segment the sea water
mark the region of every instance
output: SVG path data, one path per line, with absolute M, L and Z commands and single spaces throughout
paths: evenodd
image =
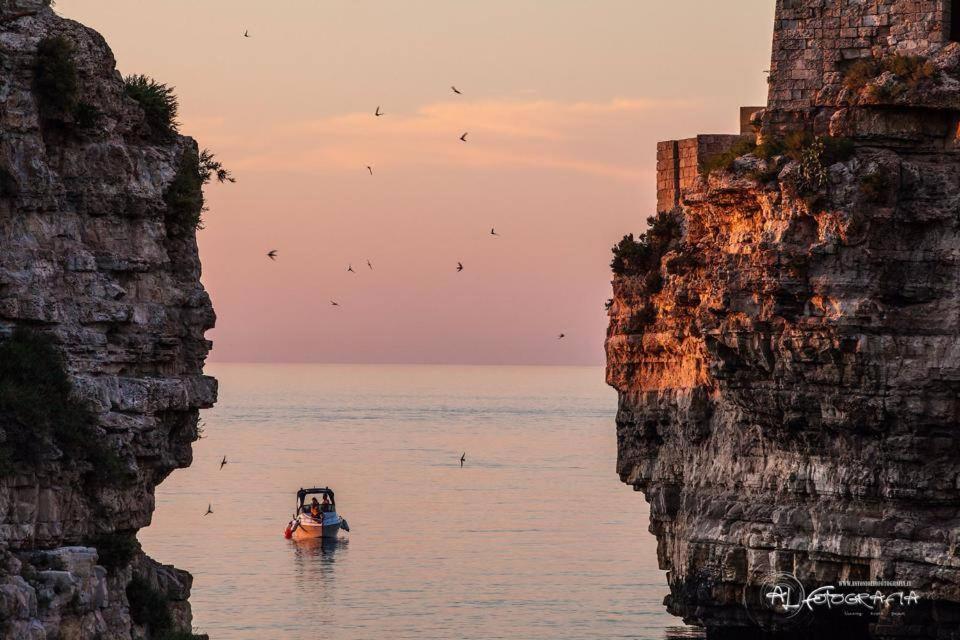
M 220 400 L 214 409 L 203 412 L 204 438 L 195 444 L 193 466 L 173 473 L 158 489 L 153 524 L 139 533 L 145 551 L 158 561 L 186 569 L 194 575 L 192 602 L 195 629 L 217 639 L 395 638 L 440 639 L 674 638 L 694 634 L 664 610 L 665 574 L 657 568 L 655 539 L 648 531 L 648 508 L 642 496 L 620 482 L 616 474 L 615 393 L 605 385 L 600 367 L 512 367 L 211 364 L 207 372 L 220 380 Z M 295 508 L 297 489 L 327 485 L 335 491 L 337 509 L 352 529 L 334 544 L 300 543 L 284 539 L 283 531 Z

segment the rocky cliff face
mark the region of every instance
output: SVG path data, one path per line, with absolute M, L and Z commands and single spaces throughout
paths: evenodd
M 190 632 L 189 573 L 160 565 L 144 555 L 135 540 L 137 530 L 149 524 L 154 507 L 154 488 L 172 471 L 191 463 L 191 444 L 197 437 L 198 409 L 214 404 L 217 384 L 201 372 L 210 345 L 203 335 L 215 322 L 210 301 L 199 281 L 200 265 L 191 217 L 200 213 L 197 144 L 188 137 L 155 135 L 139 103 L 127 96 L 110 49 L 99 34 L 75 22 L 58 18 L 44 0 L 0 0 L 0 344 L 24 335 L 43 353 L 48 343 L 65 368 L 75 399 L 88 419 L 80 438 L 51 428 L 56 437 L 39 436 L 42 413 L 35 424 L 0 387 L 0 443 L 34 443 L 30 462 L 14 455 L 0 471 L 0 638 L 158 638 L 175 631 Z M 50 42 L 65 44 L 75 82 L 38 63 L 38 47 Z M 44 88 L 55 104 L 44 103 Z M 63 398 L 44 398 L 53 405 Z
M 792 147 L 767 130 L 764 143 L 719 167 L 682 194 L 681 208 L 670 214 L 678 229 L 653 248 L 652 266 L 639 248 L 621 264 L 614 279 L 607 347 L 607 381 L 619 391 L 619 475 L 648 499 L 659 560 L 669 582 L 668 610 L 716 635 L 743 638 L 747 629 L 829 635 L 842 623 L 820 612 L 798 629 L 762 607 L 753 596 L 769 574 L 786 571 L 808 587 L 835 584 L 842 580 L 903 580 L 921 596 L 920 605 L 843 619 L 844 633 L 888 637 L 957 637 L 960 599 L 960 158 L 957 148 L 959 44 L 926 50 L 904 70 L 876 62 L 870 78 L 839 81 L 805 112 L 783 119 L 769 109 L 763 122 L 790 122 L 797 132 Z M 818 147 L 817 134 L 853 145 L 841 153 Z

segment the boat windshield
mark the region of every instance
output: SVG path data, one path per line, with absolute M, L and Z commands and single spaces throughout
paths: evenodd
M 308 514 L 310 513 L 313 500 L 317 500 L 321 512 L 335 512 L 335 505 L 334 492 L 325 486 L 325 488 L 300 489 L 297 494 L 297 511 Z M 308 496 L 312 496 L 308 501 Z

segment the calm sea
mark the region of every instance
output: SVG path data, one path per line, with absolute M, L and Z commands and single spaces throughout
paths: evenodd
M 160 561 L 188 569 L 195 577 L 192 599 L 195 627 L 217 639 L 400 639 L 671 638 L 691 635 L 664 611 L 665 578 L 657 568 L 654 537 L 647 531 L 648 509 L 642 496 L 619 482 L 615 472 L 615 393 L 604 385 L 601 368 L 287 365 L 218 365 L 208 367 L 222 384 L 219 405 L 204 413 L 205 437 L 195 445 L 194 466 L 176 472 L 159 487 L 154 523 L 139 534 L 147 553 Z M 338 509 L 353 529 L 334 545 L 300 544 L 283 538 L 282 532 L 294 509 L 297 488 L 323 484 L 335 489 Z M 209 502 L 215 513 L 203 517 Z

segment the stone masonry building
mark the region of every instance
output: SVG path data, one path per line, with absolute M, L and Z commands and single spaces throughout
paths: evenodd
M 751 119 L 753 115 L 761 111 L 763 107 L 742 107 L 740 114 L 740 134 L 704 134 L 688 139 L 659 142 L 657 146 L 657 211 L 671 211 L 679 205 L 682 190 L 691 187 L 699 178 L 701 166 L 713 158 L 727 151 L 745 137 L 752 137 L 756 135 Z
M 950 0 L 778 0 L 773 42 L 768 109 L 798 115 L 819 104 L 818 98 L 825 89 L 838 90 L 843 81 L 843 72 L 847 66 L 857 59 L 894 53 L 915 55 L 960 36 L 960 30 L 952 27 L 954 17 L 960 20 L 960 1 Z

